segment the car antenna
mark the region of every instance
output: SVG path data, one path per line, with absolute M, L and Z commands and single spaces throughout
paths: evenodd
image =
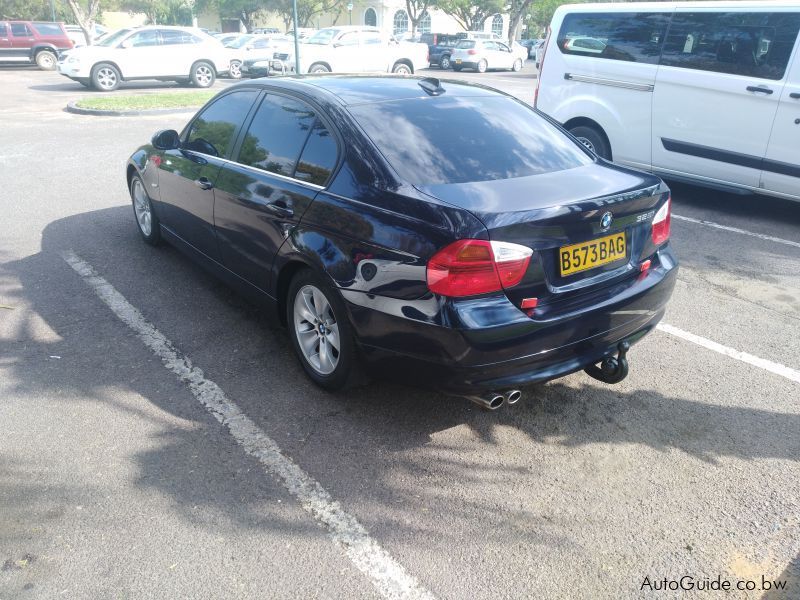
M 446 91 L 441 85 L 439 78 L 427 77 L 420 80 L 418 84 L 425 92 L 432 96 L 438 96 L 444 94 Z

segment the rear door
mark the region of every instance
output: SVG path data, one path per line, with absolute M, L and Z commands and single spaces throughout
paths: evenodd
M 389 48 L 388 44 L 384 39 L 380 31 L 376 30 L 368 30 L 359 32 L 361 51 L 362 67 L 365 72 L 386 72 L 390 69 Z
M 762 166 L 761 187 L 771 192 L 788 195 L 796 199 L 800 199 L 800 41 L 795 46 L 795 55 L 786 83 L 782 92 L 765 159 Z M 800 14 L 786 15 L 784 22 L 787 30 L 785 42 L 787 46 L 793 30 L 795 39 L 800 28 Z
M 160 55 L 162 59 L 162 69 L 166 75 L 182 75 L 187 77 L 190 73 L 192 64 L 199 57 L 197 49 L 202 42 L 201 39 L 184 30 L 163 29 L 159 31 L 162 45 Z
M 707 179 L 738 184 L 756 188 L 760 181 L 761 167 L 784 83 L 785 59 L 779 57 L 786 53 L 777 33 L 783 30 L 784 14 L 747 9 L 679 8 L 673 16 L 662 54 L 653 100 L 652 164 L 654 169 L 670 173 L 686 174 Z
M 199 113 L 183 133 L 181 149 L 166 151 L 162 157 L 159 173 L 160 198 L 161 202 L 159 215 L 163 225 L 205 255 L 215 260 L 220 261 L 213 225 L 214 197 L 213 189 L 221 167 L 230 155 L 237 135 L 259 93 L 256 89 L 240 89 L 221 96 Z
M 312 107 L 298 99 L 269 92 L 264 98 L 235 151 L 236 161 L 224 165 L 217 182 L 215 192 L 214 220 L 223 264 L 234 273 L 264 291 L 269 290 L 271 266 L 276 252 L 328 179 L 337 161 L 337 143 Z

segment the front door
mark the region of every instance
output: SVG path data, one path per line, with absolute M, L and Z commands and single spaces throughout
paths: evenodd
M 219 261 L 219 254 L 213 224 L 214 202 L 214 190 L 224 159 L 228 158 L 237 135 L 259 92 L 254 89 L 244 89 L 223 95 L 202 111 L 190 124 L 182 137 L 182 148 L 163 153 L 159 172 L 160 204 L 159 216 L 164 226 L 196 249 L 212 259 Z
M 35 43 L 34 35 L 30 27 L 24 23 L 12 23 L 7 24 L 9 25 L 10 35 L 8 39 L 10 51 L 9 54 L 16 60 L 30 60 L 32 49 Z
M 664 46 L 653 95 L 652 160 L 654 169 L 670 173 L 687 174 L 705 179 L 738 184 L 754 188 L 758 186 L 764 157 L 782 89 L 787 52 L 781 41 L 783 15 L 775 12 L 755 12 L 751 9 L 678 8 L 673 17 Z
M 264 292 L 270 289 L 271 268 L 275 254 L 315 197 L 327 182 L 337 158 L 337 146 L 329 131 L 317 117 L 313 108 L 299 100 L 276 94 L 268 93 L 255 114 L 236 153 L 236 161 L 224 167 L 216 184 L 214 218 L 222 261 L 227 268 Z
M 761 176 L 761 187 L 772 192 L 788 195 L 796 199 L 800 199 L 800 44 L 798 44 L 792 66 L 781 96 L 766 155 Z M 794 15 L 790 17 L 794 23 L 793 28 L 796 38 L 800 23 L 800 15 Z
M 161 45 L 158 30 L 149 29 L 134 33 L 123 41 L 120 45 L 117 58 L 122 74 L 125 78 L 152 77 L 170 75 L 169 60 L 164 58 L 164 54 L 168 54 Z

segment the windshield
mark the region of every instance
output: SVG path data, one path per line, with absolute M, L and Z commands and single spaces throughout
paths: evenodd
M 124 37 L 130 33 L 133 29 L 121 29 L 111 34 L 106 37 L 101 41 L 95 44 L 96 46 L 107 47 L 114 46 Z
M 241 48 L 254 39 L 255 36 L 251 35 L 243 35 L 231 41 L 226 44 L 227 47 L 236 49 Z
M 334 37 L 338 34 L 339 30 L 337 29 L 322 29 L 313 35 L 305 39 L 306 44 L 322 45 L 326 45 L 330 44 Z
M 402 178 L 414 185 L 430 185 L 473 182 L 514 178 L 570 169 L 591 163 L 592 159 L 582 148 L 556 127 L 521 102 L 501 96 L 449 97 L 445 95 L 434 98 L 411 99 L 350 106 L 350 111 L 390 164 Z

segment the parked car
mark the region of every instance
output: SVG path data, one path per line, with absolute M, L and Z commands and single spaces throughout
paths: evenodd
M 285 71 L 294 61 L 294 39 L 288 36 L 276 34 L 268 35 L 254 35 L 238 48 L 242 75 L 246 77 L 259 77 L 268 75 L 277 61 L 281 61 L 282 65 L 277 67 L 277 71 Z
M 544 53 L 546 42 L 546 40 L 541 40 L 535 48 L 535 65 L 537 69 L 540 69 Z
M 315 34 L 319 30 L 312 28 L 298 28 L 298 41 L 302 41 L 310 37 Z M 294 30 L 290 30 L 286 32 L 287 36 L 294 38 Z
M 85 33 L 81 27 L 77 25 L 64 25 L 65 30 L 69 38 L 72 40 L 74 47 L 84 46 L 87 45 L 87 41 Z M 109 30 L 101 25 L 95 24 L 93 29 L 94 31 L 93 43 L 99 42 L 103 37 L 109 33 Z
M 522 69 L 524 62 L 523 56 L 527 52 L 521 45 L 515 50 L 504 43 L 492 40 L 475 40 L 463 39 L 456 45 L 451 56 L 452 66 L 455 71 L 460 71 L 465 68 L 472 69 L 478 72 L 482 73 L 489 69 L 510 69 L 517 72 Z
M 460 40 L 465 38 L 465 34 L 422 33 L 420 42 L 428 45 L 429 53 L 429 62 L 430 66 L 438 66 L 442 69 L 447 70 L 451 68 L 451 63 L 450 59 L 452 52 L 456 45 Z
M 627 351 L 661 320 L 676 279 L 676 259 L 669 245 L 670 193 L 657 177 L 601 160 L 527 104 L 486 87 L 426 78 L 344 76 L 268 79 L 238 83 L 221 92 L 196 114 L 181 133 L 162 130 L 131 156 L 125 171 L 139 233 L 147 243 L 169 242 L 265 307 L 268 315 L 287 325 L 292 347 L 309 378 L 328 390 L 345 386 L 362 357 L 369 368 L 449 392 L 470 396 L 489 409 L 519 399 L 519 387 L 585 369 L 592 376 L 612 384 L 628 374 Z
M 63 54 L 58 64 L 59 73 L 86 86 L 91 86 L 100 91 L 111 91 L 116 89 L 122 81 L 141 79 L 172 80 L 182 83 L 190 83 L 203 89 L 212 86 L 217 76 L 226 74 L 230 71 L 231 51 L 225 48 L 214 38 L 197 29 L 161 26 L 122 29 L 108 36 L 97 44 L 74 49 Z
M 33 64 L 44 70 L 55 70 L 60 53 L 73 48 L 73 44 L 61 23 L 49 22 L 14 21 L 0 21 L 0 63 Z
M 274 27 L 266 27 L 262 28 L 256 28 L 250 33 L 257 34 L 279 34 L 281 33 L 279 29 Z
M 394 41 L 376 28 L 357 26 L 340 26 L 321 29 L 312 36 L 306 39 L 301 49 L 299 73 L 322 73 L 329 72 L 346 73 L 369 72 L 390 72 L 402 74 L 410 74 L 428 66 L 428 47 L 424 44 Z
M 586 145 L 605 158 L 674 179 L 732 191 L 751 191 L 800 201 L 800 43 L 800 2 L 768 3 L 750 1 L 731 4 L 696 2 L 562 6 L 555 12 L 538 82 L 536 106 L 564 125 Z
M 227 47 L 227 46 L 242 36 L 247 34 L 237 33 L 224 33 L 216 34 L 212 37 L 214 37 L 222 44 Z
M 538 39 L 522 39 L 518 42 L 527 49 L 527 58 L 529 59 L 534 56 L 536 46 L 544 40 Z

